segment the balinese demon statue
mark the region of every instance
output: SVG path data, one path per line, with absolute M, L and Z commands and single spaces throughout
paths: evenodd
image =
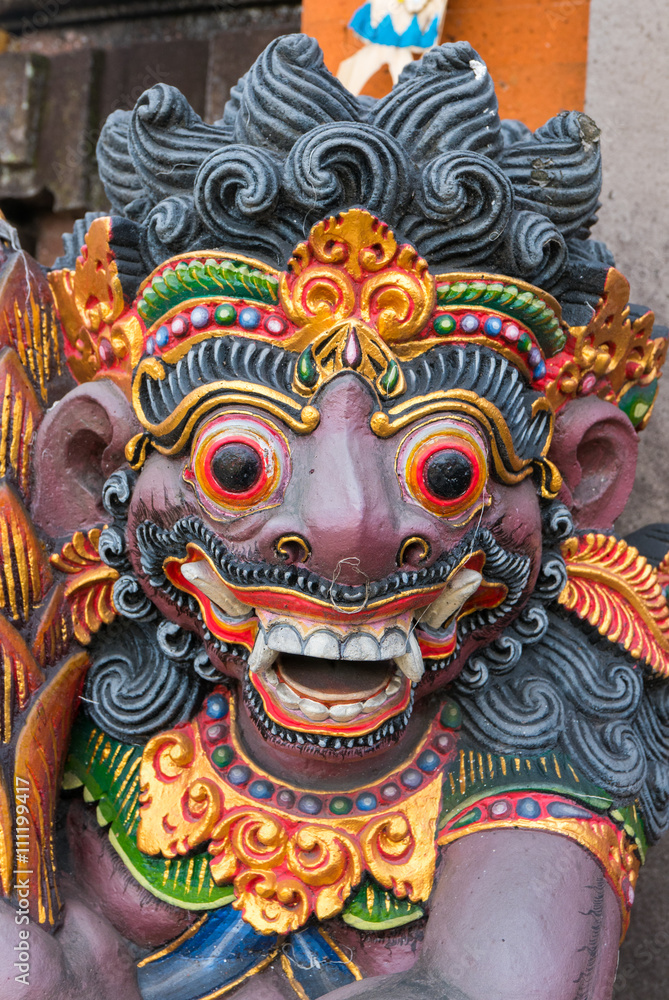
M 649 312 L 628 304 L 629 287 L 602 244 L 589 238 L 601 185 L 598 129 L 581 113 L 562 113 L 535 132 L 501 119 L 487 67 L 466 43 L 444 45 L 409 66 L 385 99 L 355 98 L 326 71 L 316 42 L 295 34 L 274 41 L 234 89 L 221 121 L 205 125 L 176 90 L 160 83 L 106 122 L 97 156 L 112 211 L 79 222 L 48 274 L 20 250 L 10 225 L 1 222 L 0 640 L 2 659 L 0 994 L 4 1000 L 177 1000 L 395 997 L 399 1000 L 609 1000 L 640 864 L 669 823 L 669 563 L 610 534 L 632 486 L 639 433 L 650 417 L 666 345 Z

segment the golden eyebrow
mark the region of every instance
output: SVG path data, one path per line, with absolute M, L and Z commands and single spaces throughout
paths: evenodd
M 304 434 L 312 432 L 320 421 L 320 413 L 315 407 L 303 404 L 273 389 L 254 383 L 241 380 L 223 380 L 199 387 L 190 392 L 164 420 L 154 423 L 145 411 L 141 397 L 141 378 L 161 380 L 165 377 L 165 368 L 142 363 L 135 377 L 132 393 L 132 400 L 135 413 L 146 433 L 142 437 L 148 438 L 147 444 L 161 453 L 170 456 L 178 454 L 187 446 L 194 428 L 203 416 L 222 405 L 251 405 L 263 410 L 281 421 L 295 433 Z M 160 440 L 176 433 L 177 437 L 171 444 Z

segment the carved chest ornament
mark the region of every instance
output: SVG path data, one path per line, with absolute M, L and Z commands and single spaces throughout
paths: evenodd
M 225 688 L 212 693 L 203 711 L 194 721 L 153 738 L 145 747 L 140 768 L 140 817 L 136 844 L 144 853 L 171 858 L 187 854 L 206 843 L 214 882 L 220 885 L 233 884 L 236 898 L 233 905 L 260 934 L 287 934 L 302 927 L 314 913 L 321 921 L 339 914 L 366 872 L 397 897 L 415 903 L 427 901 L 432 888 L 436 859 L 436 827 L 442 800 L 441 764 L 454 754 L 455 742 L 446 738 L 439 754 L 431 746 L 444 730 L 436 718 L 412 759 L 386 776 L 384 780 L 347 794 L 310 793 L 291 786 L 276 792 L 276 780 L 260 770 L 246 757 L 235 735 L 235 703 Z

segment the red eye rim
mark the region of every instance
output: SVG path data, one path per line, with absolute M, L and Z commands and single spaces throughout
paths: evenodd
M 231 411 L 214 418 L 200 430 L 193 443 L 190 462 L 184 470 L 183 477 L 195 490 L 202 505 L 216 520 L 248 513 L 281 503 L 290 471 L 290 453 L 287 440 L 279 429 L 253 414 L 242 411 Z M 245 492 L 233 492 L 223 489 L 211 472 L 211 465 L 215 455 L 222 446 L 233 443 L 248 446 L 258 454 L 261 462 L 261 472 L 256 483 Z
M 205 448 L 202 454 L 197 459 L 198 466 L 202 471 L 202 478 L 206 480 L 206 486 L 199 480 L 210 499 L 223 498 L 228 504 L 236 506 L 244 506 L 248 503 L 254 504 L 258 497 L 266 490 L 269 479 L 276 478 L 272 474 L 271 464 L 256 440 L 252 436 L 241 433 L 234 433 L 222 440 L 218 437 L 212 438 Z M 255 484 L 246 491 L 227 491 L 218 482 L 212 472 L 211 467 L 214 457 L 221 448 L 233 444 L 242 444 L 252 449 L 260 457 L 261 471 Z
M 417 482 L 429 497 L 432 503 L 449 510 L 454 508 L 463 509 L 470 505 L 481 493 L 481 470 L 479 456 L 474 448 L 466 442 L 457 440 L 450 440 L 447 444 L 438 441 L 420 449 L 415 459 L 416 475 Z M 426 477 L 426 465 L 433 456 L 443 451 L 456 451 L 463 455 L 469 460 L 472 470 L 472 476 L 470 485 L 464 494 L 450 500 L 438 497 L 430 490 Z
M 476 510 L 484 491 L 488 477 L 487 448 L 474 428 L 446 419 L 428 422 L 408 434 L 401 444 L 397 454 L 397 472 L 401 487 L 407 499 L 411 499 L 438 516 L 452 518 L 467 511 Z M 452 500 L 442 500 L 430 491 L 424 477 L 427 461 L 437 453 L 444 450 L 458 450 L 470 460 L 473 471 L 472 480 L 465 494 Z

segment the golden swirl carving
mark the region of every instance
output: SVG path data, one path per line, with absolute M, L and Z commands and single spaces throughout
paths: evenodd
M 249 871 L 242 874 L 235 882 L 235 889 L 238 897 L 233 903 L 233 908 L 241 910 L 246 920 L 260 933 L 285 935 L 300 928 L 308 919 L 310 912 L 310 901 L 304 885 L 297 879 L 279 875 L 274 872 L 259 873 L 254 871 Z
M 309 261 L 309 250 L 316 259 L 323 263 L 340 264 L 356 281 L 360 281 L 365 272 L 374 273 L 388 266 L 394 260 L 397 250 L 397 243 L 393 233 L 386 225 L 364 210 L 354 209 L 318 223 L 311 230 L 308 244 L 301 244 L 296 253 L 302 252 L 302 263 Z
M 652 338 L 654 314 L 649 312 L 634 320 L 630 318 L 629 295 L 630 289 L 629 282 L 614 268 L 610 268 L 600 302 L 590 322 L 585 326 L 571 328 L 569 348 L 564 353 L 564 362 L 547 386 L 546 394 L 555 410 L 584 391 L 592 392 L 618 406 L 630 388 L 648 386 L 659 378 L 667 355 L 667 341 L 664 337 Z M 651 404 L 637 428 L 644 429 L 651 415 L 653 406 Z M 586 390 L 589 380 L 592 384 Z
M 254 869 L 267 870 L 274 868 L 284 860 L 288 837 L 281 823 L 274 817 L 269 814 L 241 808 L 232 810 L 215 829 L 210 847 L 210 853 L 215 854 L 232 855 L 242 864 Z
M 391 271 L 370 277 L 361 288 L 360 297 L 361 312 L 364 318 L 376 324 L 381 338 L 385 343 L 396 345 L 409 341 L 427 324 L 435 303 L 435 284 L 425 269 L 414 274 Z
M 359 884 L 362 874 L 361 852 L 354 840 L 342 831 L 313 824 L 301 827 L 288 843 L 287 862 L 289 870 L 305 884 L 318 889 L 315 902 L 315 912 L 319 919 L 329 919 L 341 910 L 353 887 Z
M 346 274 L 333 267 L 322 265 L 303 272 L 289 290 L 287 273 L 282 273 L 280 280 L 280 287 L 286 313 L 295 324 L 308 330 L 323 329 L 323 325 L 339 321 L 351 315 L 355 306 L 355 294 L 353 286 Z
M 184 732 L 175 731 L 170 733 L 158 735 L 149 741 L 145 750 L 145 754 L 154 758 L 156 770 L 158 774 L 168 780 L 179 777 L 182 773 L 184 768 L 189 766 L 193 761 L 195 756 L 195 747 L 192 739 Z
M 201 746 L 185 729 L 155 736 L 146 746 L 140 768 L 140 815 L 151 813 L 161 819 L 157 822 L 140 823 L 137 836 L 139 849 L 150 855 L 160 854 L 170 858 L 186 854 L 195 847 L 208 840 L 221 813 L 223 798 L 219 784 L 211 777 L 200 773 L 197 764 Z
M 400 897 L 408 896 L 414 902 L 427 900 L 432 888 L 436 858 L 435 836 L 438 807 L 434 807 L 434 784 L 419 791 L 404 803 L 401 810 L 372 819 L 360 834 L 360 843 L 368 869 L 377 881 Z
M 298 329 L 284 344 L 291 351 L 313 351 L 310 363 L 315 366 L 314 376 L 301 381 L 298 370 L 296 389 L 306 395 L 312 395 L 322 383 L 344 368 L 354 369 L 374 383 L 381 395 L 394 396 L 404 391 L 404 384 L 394 352 L 395 346 L 414 340 L 429 321 L 436 299 L 436 286 L 427 264 L 409 244 L 399 246 L 387 226 L 363 210 L 353 209 L 314 225 L 308 241 L 297 247 L 279 283 L 280 303 Z M 350 354 L 340 349 L 328 357 L 328 365 L 322 365 L 318 356 L 335 332 L 354 330 L 363 343 Z
M 204 753 L 197 724 L 154 737 L 145 749 L 140 770 L 140 820 L 136 842 L 144 853 L 174 857 L 208 841 L 211 874 L 218 884 L 233 883 L 236 897 L 234 905 L 258 932 L 285 934 L 302 926 L 313 913 L 322 921 L 338 914 L 366 871 L 400 896 L 409 895 L 412 900 L 427 899 L 431 889 L 436 858 L 435 831 L 441 800 L 442 775 L 438 776 L 395 809 L 381 809 L 377 814 L 300 820 L 270 804 L 261 805 L 241 789 L 225 784 Z

